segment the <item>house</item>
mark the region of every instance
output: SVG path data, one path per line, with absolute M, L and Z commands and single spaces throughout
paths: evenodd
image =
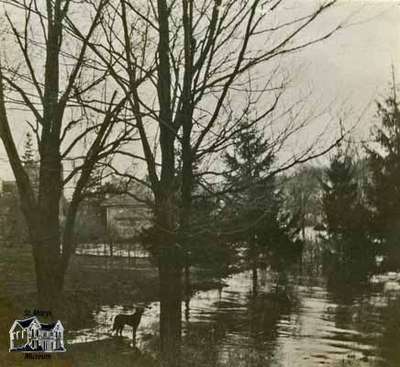
M 9 332 L 10 342 L 10 347 L 9 351 L 22 352 L 64 352 L 65 350 L 63 339 L 64 328 L 59 320 L 56 322 L 49 324 L 40 323 L 36 316 L 34 316 L 27 319 L 14 321 L 14 322 Z
M 108 196 L 102 203 L 101 206 L 105 208 L 106 214 L 106 220 L 107 234 L 113 238 L 125 240 L 132 239 L 138 236 L 143 228 L 148 228 L 151 224 L 151 211 L 148 206 L 131 195 L 127 193 L 125 194 L 117 194 Z

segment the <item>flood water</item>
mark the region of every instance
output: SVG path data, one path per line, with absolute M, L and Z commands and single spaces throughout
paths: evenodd
M 258 294 L 253 296 L 251 273 L 245 272 L 228 277 L 224 281 L 226 285 L 221 289 L 197 292 L 191 299 L 182 303 L 184 355 L 186 359 L 194 359 L 193 365 L 216 366 L 298 367 L 321 366 L 330 366 L 344 360 L 356 360 L 361 363 L 395 367 L 400 365 L 400 287 L 395 286 L 400 278 L 393 273 L 376 277 L 366 284 L 345 284 L 332 286 L 332 282 L 322 277 L 289 276 L 285 287 L 276 287 L 276 276 L 267 272 L 260 274 Z M 135 309 L 118 306 L 105 305 L 93 314 L 96 324 L 94 328 L 68 332 L 67 344 L 82 343 L 111 338 L 111 327 L 114 316 L 120 313 L 133 313 Z M 137 334 L 137 348 L 152 353 L 157 344 L 159 303 L 154 301 L 144 313 Z M 127 342 L 132 337 L 130 328 L 126 326 L 122 335 Z

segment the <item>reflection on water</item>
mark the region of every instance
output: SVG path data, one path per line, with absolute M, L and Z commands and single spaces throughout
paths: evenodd
M 400 366 L 399 348 L 400 334 L 400 304 L 397 291 L 387 294 L 384 283 L 374 281 L 369 284 L 340 287 L 332 287 L 322 279 L 291 278 L 287 286 L 282 289 L 275 286 L 274 279 L 267 274 L 261 276 L 260 287 L 256 297 L 251 294 L 251 273 L 240 273 L 232 276 L 225 280 L 226 286 L 220 289 L 199 292 L 186 302 L 182 303 L 184 352 L 185 360 L 191 360 L 192 366 L 246 366 L 301 367 L 330 365 L 334 362 L 349 358 L 365 361 L 376 361 L 385 366 Z M 120 306 L 104 306 L 94 313 L 97 327 L 69 333 L 68 343 L 82 343 L 111 337 L 111 327 L 114 316 L 120 313 L 134 313 L 134 307 L 124 308 Z M 154 353 L 158 334 L 159 303 L 153 302 L 145 312 L 137 332 L 137 347 Z M 124 338 L 132 338 L 130 327 L 126 326 L 123 333 Z

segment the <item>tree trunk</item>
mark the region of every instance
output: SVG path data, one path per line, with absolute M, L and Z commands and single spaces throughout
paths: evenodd
M 59 208 L 62 193 L 61 172 L 61 161 L 58 153 L 58 148 L 56 144 L 49 144 L 41 151 L 40 177 L 38 199 L 38 219 L 33 222 L 29 223 L 35 264 L 37 288 L 38 292 L 38 300 L 40 308 L 46 309 L 55 314 L 63 287 L 65 272 L 61 265 L 61 249 Z
M 184 253 L 183 248 L 176 243 L 175 229 L 176 221 L 174 216 L 175 210 L 172 190 L 167 190 L 163 187 L 156 197 L 156 225 L 158 232 L 157 240 L 160 293 L 160 355 L 162 367 L 179 367 L 181 362 L 181 314 L 182 292 L 182 276 Z
M 34 247 L 34 257 L 37 289 L 38 293 L 38 305 L 41 310 L 46 310 L 51 311 L 53 315 L 55 315 L 60 305 L 60 297 L 62 292 L 64 277 L 64 273 L 59 265 L 59 257 L 55 258 L 49 255 L 49 248 L 60 244 L 58 243 L 42 241 L 43 242 L 35 242 Z
M 256 296 L 258 291 L 258 252 L 256 248 L 256 240 L 254 234 L 252 234 L 250 240 L 250 252 L 252 271 L 252 290 L 253 296 Z
M 188 260 L 187 253 L 185 257 L 184 276 L 184 287 L 183 292 L 184 290 L 185 310 L 185 321 L 189 323 L 190 313 L 190 302 L 191 294 L 190 273 L 190 265 Z
M 258 271 L 256 261 L 253 261 L 252 268 L 252 288 L 253 296 L 256 296 L 258 292 Z
M 184 288 L 185 296 L 190 296 L 191 287 L 190 280 L 190 264 L 188 263 L 187 256 L 184 257 L 186 257 L 184 269 Z
M 60 240 L 58 232 L 58 226 L 53 223 L 46 226 L 44 221 L 40 220 L 34 224 L 34 228 L 30 228 L 32 246 L 38 296 L 38 305 L 40 309 L 51 311 L 54 316 L 60 304 L 60 297 L 63 289 L 65 272 L 61 265 L 61 257 Z M 40 212 L 40 217 L 45 218 Z M 56 216 L 58 223 L 58 212 Z
M 179 265 L 167 260 L 173 255 L 172 252 L 168 254 L 163 255 L 167 257 L 163 260 L 160 259 L 159 271 L 160 281 L 160 324 L 161 352 L 161 366 L 166 367 L 179 367 L 181 362 L 181 313 L 182 291 L 182 269 Z

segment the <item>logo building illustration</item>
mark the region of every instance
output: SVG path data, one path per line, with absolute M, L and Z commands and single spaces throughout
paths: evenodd
M 64 329 L 60 321 L 49 324 L 40 323 L 36 316 L 21 320 L 15 320 L 9 332 L 10 340 L 10 352 L 65 352 L 66 350 L 64 346 L 63 337 Z

